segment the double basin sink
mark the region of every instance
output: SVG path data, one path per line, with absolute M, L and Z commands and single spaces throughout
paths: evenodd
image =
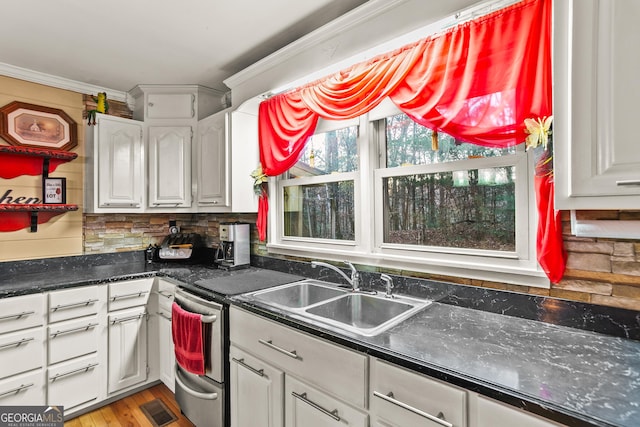
M 291 314 L 295 314 L 303 318 L 320 324 L 366 336 L 374 336 L 396 325 L 429 305 L 432 301 L 394 295 L 392 299 L 382 295 L 357 292 L 353 292 L 331 283 L 310 279 L 300 281 L 251 293 L 246 295 L 251 300 L 280 309 Z

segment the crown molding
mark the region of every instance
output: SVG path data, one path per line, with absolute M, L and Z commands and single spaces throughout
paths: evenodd
M 107 92 L 110 99 L 123 102 L 128 102 L 128 96 L 126 92 L 116 90 L 102 87 L 82 82 L 72 80 L 23 68 L 4 63 L 0 63 L 0 75 L 6 76 L 61 89 L 68 90 L 84 94 L 93 94 L 101 92 Z
M 232 89 L 248 80 L 258 77 L 264 70 L 269 69 L 276 65 L 305 51 L 310 48 L 319 44 L 363 22 L 369 21 L 374 17 L 396 7 L 408 0 L 385 0 L 383 1 L 370 1 L 339 17 L 268 56 L 264 58 L 224 80 L 223 83 Z

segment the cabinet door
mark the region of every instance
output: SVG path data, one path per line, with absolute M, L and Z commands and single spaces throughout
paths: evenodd
M 253 187 L 253 179 L 249 174 L 259 166 L 258 125 L 257 109 L 255 114 L 238 111 L 232 112 L 230 120 L 231 136 L 231 141 L 230 146 L 232 163 L 231 170 L 231 200 L 233 212 L 257 212 L 258 208 L 258 197 L 254 194 Z
M 368 415 L 318 390 L 287 375 L 285 382 L 285 427 L 342 427 L 346 425 L 352 427 L 368 427 Z
M 147 321 L 144 306 L 110 313 L 108 317 L 109 327 L 108 342 L 109 346 L 108 357 L 108 392 L 112 393 L 135 384 L 145 381 L 147 377 Z
M 146 116 L 149 119 L 190 119 L 195 117 L 196 113 L 196 93 L 151 93 L 147 95 Z
M 231 427 L 252 427 L 256 426 L 271 427 L 283 427 L 283 411 L 284 373 L 256 358 L 232 346 L 230 352 L 230 382 Z
M 191 207 L 191 148 L 192 130 L 190 126 L 163 127 L 148 127 L 149 151 L 149 166 L 148 170 L 149 180 L 149 206 L 154 208 L 169 207 Z
M 97 193 L 97 204 L 99 208 L 143 208 L 142 199 L 144 184 L 144 162 L 142 146 L 143 142 L 142 136 L 143 132 L 142 124 L 131 120 L 117 119 L 106 116 L 101 116 L 96 124 L 98 135 L 94 142 L 97 146 L 94 151 L 96 153 L 97 183 L 93 182 L 98 188 L 93 190 Z
M 196 155 L 193 164 L 197 165 L 197 203 L 201 211 L 206 211 L 207 208 L 229 207 L 227 180 L 227 144 L 228 138 L 227 113 L 222 112 L 201 120 L 198 124 Z
M 640 3 L 636 0 L 575 0 L 554 2 L 554 121 L 553 126 L 555 163 L 556 209 L 635 209 L 638 205 L 637 197 L 640 193 L 640 154 L 636 141 L 636 101 L 640 96 L 640 82 L 637 77 L 640 72 L 640 56 L 630 54 L 640 42 L 640 32 L 637 23 L 640 13 Z
M 159 335 L 158 339 L 159 345 L 159 371 L 160 379 L 172 392 L 175 391 L 175 359 L 174 346 L 172 336 L 171 312 L 163 309 L 158 310 L 158 323 Z

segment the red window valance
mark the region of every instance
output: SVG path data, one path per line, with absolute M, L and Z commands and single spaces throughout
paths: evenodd
M 503 147 L 523 143 L 526 137 L 524 119 L 552 116 L 551 25 L 551 0 L 525 0 L 455 27 L 441 34 L 434 35 L 336 73 L 326 78 L 288 92 L 276 95 L 262 102 L 259 109 L 259 127 L 260 159 L 263 171 L 267 176 L 276 176 L 290 169 L 298 160 L 319 119 L 339 120 L 357 117 L 373 109 L 387 96 L 416 122 L 430 129 L 444 132 L 460 140 L 485 146 Z M 261 240 L 265 238 L 267 204 L 265 199 L 260 204 L 258 224 Z M 561 279 L 555 274 L 553 280 Z

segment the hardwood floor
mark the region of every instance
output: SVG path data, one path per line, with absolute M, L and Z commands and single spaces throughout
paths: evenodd
M 159 384 L 155 386 L 117 401 L 111 404 L 72 419 L 64 423 L 65 427 L 100 427 L 104 426 L 115 427 L 152 427 L 152 425 L 138 406 L 144 403 L 158 398 L 162 400 L 165 404 L 178 418 L 178 420 L 168 425 L 174 427 L 195 427 L 190 421 L 181 414 L 172 392 L 163 384 Z

